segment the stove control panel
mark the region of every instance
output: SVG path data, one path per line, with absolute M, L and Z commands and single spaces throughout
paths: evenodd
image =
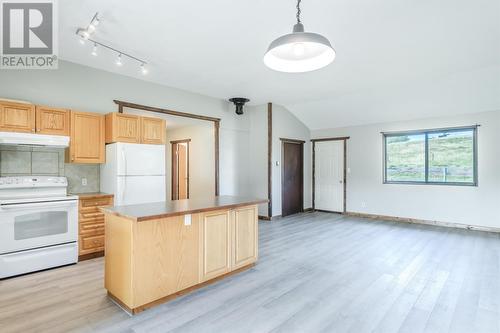
M 17 177 L 0 177 L 0 189 L 11 188 L 22 188 L 45 187 L 67 187 L 68 183 L 66 177 L 40 176 L 21 176 Z

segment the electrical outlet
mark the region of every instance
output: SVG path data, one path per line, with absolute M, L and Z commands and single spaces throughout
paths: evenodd
M 186 226 L 190 226 L 191 224 L 191 214 L 186 214 L 188 215 L 184 215 L 184 225 Z
M 366 202 L 362 202 L 361 205 L 363 208 L 366 208 Z
M 82 178 L 81 180 L 82 186 L 87 186 L 88 183 L 87 178 Z

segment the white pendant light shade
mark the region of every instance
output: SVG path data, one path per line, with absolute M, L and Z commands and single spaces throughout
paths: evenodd
M 283 72 L 296 73 L 313 71 L 324 67 L 334 61 L 336 54 L 328 39 L 318 33 L 304 32 L 304 27 L 300 20 L 300 0 L 297 1 L 297 22 L 294 26 L 291 34 L 284 35 L 274 40 L 270 45 L 263 59 L 266 66 L 274 70 Z

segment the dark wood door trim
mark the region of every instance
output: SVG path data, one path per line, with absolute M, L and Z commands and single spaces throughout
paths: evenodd
M 314 142 L 330 141 L 345 140 L 350 139 L 350 137 L 348 136 L 346 137 L 338 137 L 324 138 L 312 139 L 309 141 Z
M 343 207 L 343 214 L 346 214 L 347 190 L 347 140 L 351 137 L 339 137 L 335 138 L 315 139 L 312 140 L 312 205 L 313 210 L 317 210 L 315 208 L 315 142 L 332 141 L 336 141 L 343 140 L 344 159 L 343 166 L 343 190 L 344 194 Z
M 272 103 L 268 103 L 267 114 L 268 129 L 268 133 L 267 144 L 268 154 L 267 158 L 268 158 L 267 164 L 268 170 L 268 185 L 267 183 L 268 191 L 268 216 L 270 220 L 272 217 Z
M 304 144 L 306 141 L 294 139 L 282 138 L 279 139 L 284 142 L 300 144 Z
M 186 150 L 187 158 L 187 198 L 189 198 L 190 180 L 190 155 L 189 157 L 190 151 L 190 145 L 191 139 L 185 139 L 181 140 L 176 140 L 170 141 L 171 145 L 171 154 L 172 152 L 171 161 L 171 200 L 178 200 L 179 196 L 178 167 L 177 163 L 175 169 L 177 172 L 177 179 L 174 178 L 174 162 L 178 162 L 174 154 L 174 148 L 180 143 L 187 143 L 187 152 Z M 175 192 L 173 191 L 175 186 Z
M 117 100 L 114 100 L 114 103 L 118 105 L 120 113 L 123 113 L 123 109 L 124 107 L 141 110 L 159 113 L 190 118 L 194 119 L 210 121 L 216 122 L 220 122 L 222 119 L 218 118 L 206 116 L 188 113 L 170 110 L 168 109 L 148 106 L 134 103 Z
M 180 140 L 176 140 L 170 141 L 171 144 L 191 142 L 191 139 L 184 139 Z
M 284 181 L 285 169 L 284 150 L 285 144 L 295 144 L 300 145 L 300 151 L 301 155 L 300 156 L 301 164 L 300 193 L 300 211 L 303 212 L 304 210 L 304 151 L 304 145 L 305 141 L 293 139 L 289 139 L 279 138 L 282 142 L 281 147 L 281 165 L 282 163 L 281 170 L 281 204 L 282 212 L 281 216 L 286 216 L 283 211 L 283 207 L 284 199 L 283 201 L 285 190 Z
M 129 108 L 152 112 L 195 119 L 209 121 L 213 122 L 214 124 L 215 154 L 214 152 L 215 166 L 215 195 L 218 196 L 220 191 L 220 183 L 219 176 L 220 178 L 219 167 L 220 163 L 219 162 L 220 154 L 219 150 L 220 130 L 220 123 L 221 119 L 219 118 L 212 117 L 176 111 L 171 110 L 163 108 L 154 107 L 118 100 L 113 100 L 118 106 L 118 112 L 123 113 L 124 107 Z

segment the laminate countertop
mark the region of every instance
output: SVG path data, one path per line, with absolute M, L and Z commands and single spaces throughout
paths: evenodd
M 138 222 L 169 217 L 198 213 L 223 209 L 227 209 L 263 203 L 267 203 L 268 199 L 262 199 L 234 196 L 206 196 L 208 197 L 158 202 L 130 205 L 117 206 L 100 208 L 106 214 L 111 214 L 127 218 Z

